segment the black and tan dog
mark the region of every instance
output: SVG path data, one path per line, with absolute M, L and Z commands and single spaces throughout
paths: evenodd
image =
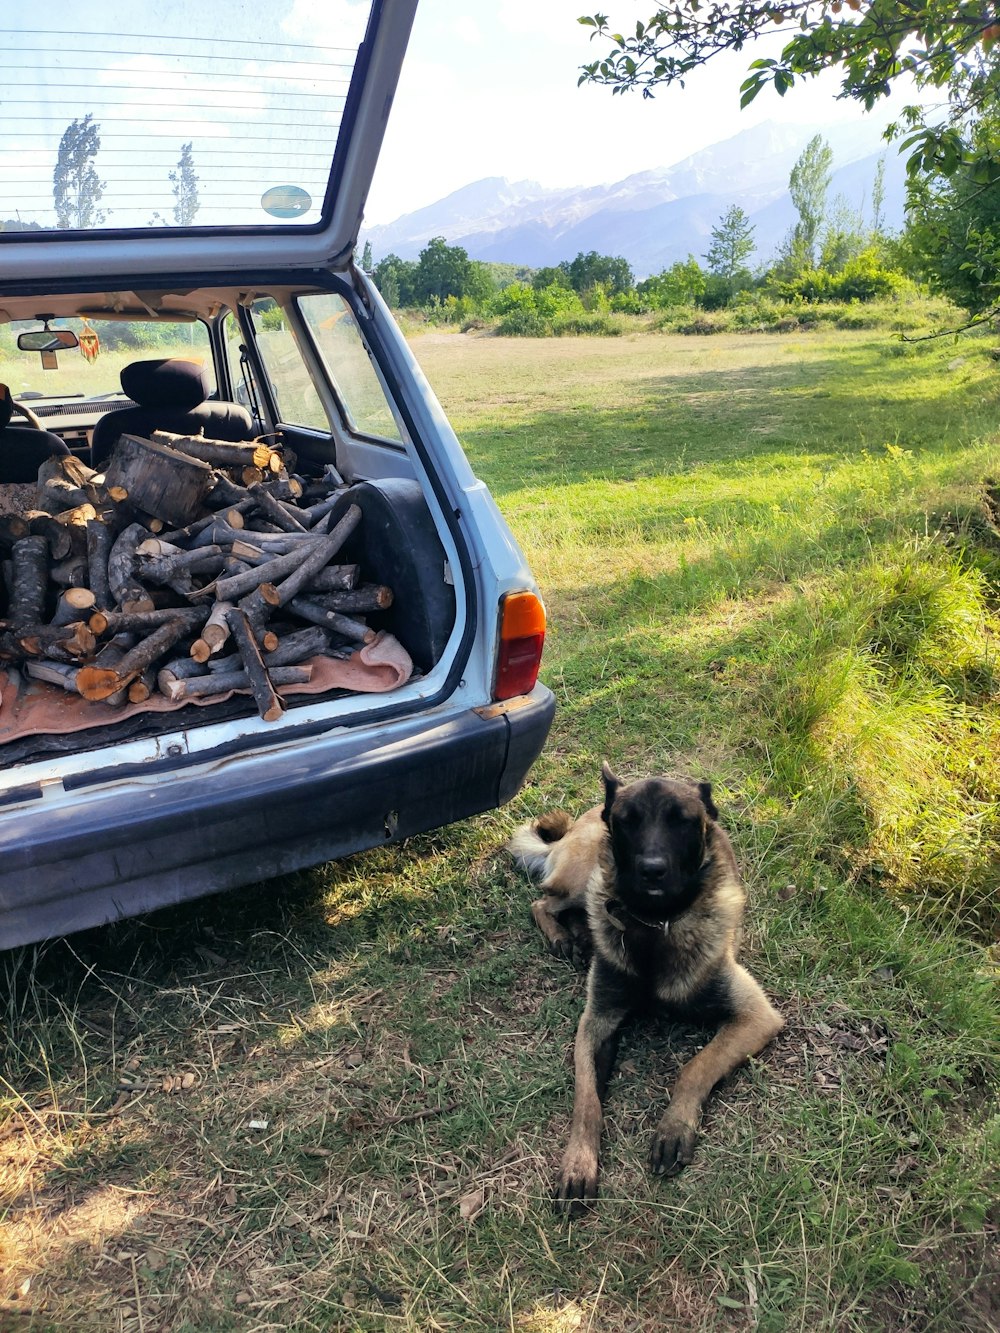
M 603 767 L 605 802 L 574 821 L 566 812 L 554 812 L 521 827 L 507 846 L 518 862 L 539 879 L 546 895 L 532 904 L 532 913 L 553 954 L 578 961 L 592 948 L 585 1010 L 578 1028 L 575 1047 L 575 1099 L 571 1134 L 556 1186 L 556 1209 L 572 1213 L 596 1198 L 603 1095 L 613 1065 L 621 1026 L 630 1015 L 657 1004 L 678 1017 L 701 1023 L 720 1023 L 716 1036 L 681 1069 L 669 1106 L 653 1134 L 649 1160 L 654 1173 L 672 1174 L 691 1161 L 704 1101 L 716 1083 L 773 1039 L 784 1023 L 755 980 L 736 961 L 746 900 L 731 845 L 718 822 L 710 784 L 652 778 L 623 786 L 607 765 Z

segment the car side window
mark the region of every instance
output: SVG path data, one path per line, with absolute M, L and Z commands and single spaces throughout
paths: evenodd
M 341 296 L 330 293 L 318 293 L 298 297 L 297 305 L 306 322 L 336 392 L 350 430 L 354 433 L 399 443 L 402 439 L 399 428 L 350 308 Z
M 330 421 L 309 374 L 298 345 L 286 322 L 281 308 L 271 297 L 254 300 L 251 310 L 256 336 L 256 344 L 275 398 L 279 420 L 287 425 L 304 427 L 329 432 Z

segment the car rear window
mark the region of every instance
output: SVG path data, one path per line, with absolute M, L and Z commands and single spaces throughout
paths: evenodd
M 239 0 L 183 7 L 183 23 L 168 24 L 173 6 L 140 4 L 121 11 L 126 33 L 106 33 L 107 6 L 8 7 L 7 17 L 21 23 L 0 29 L 5 49 L 4 114 L 0 123 L 0 235 L 29 230 L 89 231 L 107 229 L 309 225 L 320 219 L 352 74 L 372 3 L 331 0 L 321 6 L 298 0 L 289 5 L 248 7 Z M 49 27 L 35 28 L 41 12 Z

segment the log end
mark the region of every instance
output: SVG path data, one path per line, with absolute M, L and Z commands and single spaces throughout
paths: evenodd
M 81 667 L 77 673 L 76 682 L 77 688 L 82 697 L 90 701 L 100 701 L 106 699 L 120 688 L 123 683 L 114 671 L 93 666 Z

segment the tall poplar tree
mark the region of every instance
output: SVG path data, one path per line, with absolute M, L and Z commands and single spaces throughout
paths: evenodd
M 194 170 L 193 145 L 190 141 L 183 144 L 176 171 L 168 172 L 175 200 L 173 211 L 174 222 L 179 226 L 191 226 L 200 207 L 198 188 L 199 178 Z
M 98 206 L 104 191 L 104 183 L 99 177 L 94 162 L 100 148 L 99 126 L 89 112 L 82 119 L 74 118 L 62 135 L 53 176 L 53 195 L 57 226 L 64 230 L 86 230 L 100 225 L 107 216 Z

